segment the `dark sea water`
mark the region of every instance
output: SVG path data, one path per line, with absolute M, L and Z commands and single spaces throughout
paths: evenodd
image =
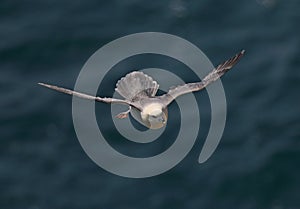
M 87 209 L 133 209 L 137 208 L 180 209 L 240 208 L 245 209 L 300 209 L 300 30 L 300 0 L 261 0 L 223 1 L 219 0 L 189 1 L 178 0 L 156 1 L 131 0 L 127 1 L 60 1 L 56 0 L 44 1 L 16 1 L 2 0 L 0 4 L 0 147 L 0 209 L 49 209 L 58 208 Z M 73 88 L 80 70 L 89 57 L 98 49 L 107 43 L 125 35 L 146 31 L 153 31 L 173 34 L 188 40 L 203 50 L 215 65 L 233 55 L 242 49 L 246 49 L 246 54 L 237 67 L 222 79 L 226 94 L 227 104 L 227 122 L 221 142 L 212 157 L 205 164 L 198 164 L 197 160 L 210 124 L 210 105 L 206 91 L 195 94 L 200 103 L 201 121 L 200 134 L 194 147 L 184 160 L 171 170 L 158 176 L 144 179 L 132 179 L 120 177 L 107 172 L 93 163 L 85 153 L 77 140 L 72 120 L 72 98 L 43 88 L 36 84 L 41 81 Z M 132 150 L 131 144 L 113 137 L 114 145 L 124 152 L 156 153 L 172 143 L 169 139 L 162 140 L 147 150 L 140 146 L 138 150 Z M 180 70 L 176 63 L 160 61 L 159 57 L 153 65 L 144 58 L 142 63 L 149 68 L 159 65 Z M 108 126 L 105 130 L 115 136 L 114 126 Z M 193 80 L 192 76 L 186 75 L 186 82 Z M 132 66 L 135 62 L 131 60 L 126 66 Z M 99 105 L 97 111 L 100 115 L 102 106 Z

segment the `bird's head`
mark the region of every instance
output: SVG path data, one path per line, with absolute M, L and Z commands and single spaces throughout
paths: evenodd
M 157 129 L 162 127 L 166 124 L 167 118 L 164 112 L 160 109 L 161 110 L 154 110 L 151 112 L 149 114 L 148 120 L 151 125 L 152 130 L 153 129 Z
M 149 124 L 150 125 L 148 125 L 150 129 L 157 129 L 161 128 L 166 125 L 167 119 L 167 114 L 165 110 L 164 112 L 161 105 L 152 105 L 144 109 L 146 110 L 142 112 L 142 118 L 145 122 Z

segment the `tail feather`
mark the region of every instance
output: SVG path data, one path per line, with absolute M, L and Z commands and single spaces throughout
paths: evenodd
M 135 71 L 128 74 L 124 77 L 119 80 L 116 85 L 116 91 L 122 96 L 130 101 L 137 97 L 151 97 L 155 96 L 156 93 L 159 87 L 159 86 L 156 81 L 154 81 L 151 77 L 147 75 L 142 72 L 136 71 Z

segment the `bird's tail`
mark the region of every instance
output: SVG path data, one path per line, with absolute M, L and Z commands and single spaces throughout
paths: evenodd
M 119 80 L 116 85 L 116 89 L 115 90 L 122 96 L 126 99 L 130 101 L 137 97 L 151 97 L 155 96 L 156 93 L 159 87 L 159 86 L 156 81 L 154 81 L 151 77 L 147 75 L 142 72 L 136 71 L 133 72 L 128 74 L 124 77 Z

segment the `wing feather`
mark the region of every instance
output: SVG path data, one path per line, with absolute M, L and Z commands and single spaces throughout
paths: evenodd
M 138 107 L 130 101 L 126 100 L 111 98 L 107 98 L 97 97 L 82 93 L 78 92 L 68 89 L 56 86 L 43 83 L 37 83 L 40 85 L 54 90 L 60 92 L 74 96 L 84 99 L 98 101 L 96 102 L 113 103 L 122 104 L 136 107 L 138 109 L 140 109 L 140 107 Z
M 179 96 L 189 93 L 201 90 L 211 83 L 217 80 L 218 79 L 233 67 L 241 58 L 244 54 L 246 50 L 242 50 L 242 51 L 226 61 L 219 65 L 210 73 L 200 82 L 190 83 L 171 88 L 170 89 L 167 93 L 161 96 L 160 97 L 164 104 L 166 106 Z

